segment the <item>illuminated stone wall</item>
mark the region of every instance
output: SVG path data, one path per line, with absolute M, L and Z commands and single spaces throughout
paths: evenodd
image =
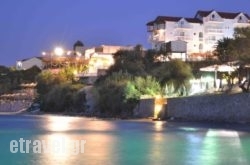
M 139 103 L 135 108 L 133 112 L 134 113 L 134 117 L 143 118 L 153 118 L 155 119 L 164 118 L 165 114 L 166 104 L 166 98 L 141 98 L 140 102 Z
M 196 96 L 191 97 L 173 98 L 169 98 L 166 111 L 167 111 L 167 116 L 171 118 L 180 119 L 188 121 L 206 121 L 229 122 L 250 122 L 250 94 L 246 93 L 241 93 L 237 94 L 229 94 L 231 95 L 223 94 L 219 95 Z

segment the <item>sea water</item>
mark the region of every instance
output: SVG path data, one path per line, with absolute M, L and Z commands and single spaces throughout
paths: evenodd
M 175 165 L 230 165 L 241 164 L 245 165 L 250 164 L 250 132 L 247 125 L 240 125 L 200 123 L 181 123 L 161 121 L 139 120 L 110 120 L 92 118 L 59 116 L 51 115 L 30 116 L 20 115 L 4 115 L 0 117 L 0 165 L 7 165 L 76 165 L 80 164 L 95 165 L 158 165 L 164 164 Z M 46 147 L 37 150 L 33 147 L 38 147 L 38 142 L 44 143 L 39 147 Z M 11 149 L 11 143 L 15 141 L 15 146 Z M 21 148 L 20 139 L 28 143 L 23 143 Z

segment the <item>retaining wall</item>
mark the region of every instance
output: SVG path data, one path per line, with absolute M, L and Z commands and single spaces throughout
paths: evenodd
M 219 94 L 215 95 L 197 96 L 190 97 L 174 98 L 169 98 L 166 111 L 167 111 L 167 117 L 172 117 L 185 120 L 192 121 L 206 121 L 229 122 L 250 122 L 250 94 L 246 93 L 241 93 L 237 94 Z

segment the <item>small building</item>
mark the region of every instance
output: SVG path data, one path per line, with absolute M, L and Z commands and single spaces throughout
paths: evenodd
M 187 59 L 187 42 L 181 40 L 177 40 L 175 41 L 171 41 L 166 43 L 165 46 L 165 51 L 166 51 L 169 58 L 172 59 L 181 59 L 182 61 L 186 61 Z
M 75 55 L 80 56 L 84 55 L 84 44 L 80 41 L 78 40 L 73 46 L 73 50 Z
M 41 57 L 31 57 L 33 58 L 24 59 L 20 61 L 17 61 L 16 64 L 16 69 L 19 70 L 26 70 L 33 67 L 34 66 L 36 66 L 42 70 L 44 67 L 44 63 Z

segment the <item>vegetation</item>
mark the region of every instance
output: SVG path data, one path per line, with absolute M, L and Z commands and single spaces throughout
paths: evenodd
M 240 86 L 244 92 L 249 92 L 250 90 L 250 84 L 249 73 L 249 68 L 245 67 L 245 64 L 249 64 L 250 60 L 250 27 L 245 27 L 247 28 L 236 28 L 235 31 L 234 35 L 234 39 L 225 38 L 219 41 L 215 51 L 215 55 L 217 55 L 221 62 L 231 62 L 238 61 L 238 65 L 239 63 L 240 65 L 238 72 Z M 242 82 L 243 78 L 244 77 L 249 78 Z M 235 76 L 237 75 L 233 75 L 231 76 Z
M 39 98 L 38 98 L 41 104 L 41 110 L 47 112 L 83 112 L 86 108 L 86 102 L 85 93 L 79 91 L 84 87 L 82 86 L 84 85 L 75 83 L 74 78 L 74 72 L 76 69 L 72 67 L 68 67 L 63 69 L 57 73 L 54 73 L 49 70 L 41 72 L 37 77 L 37 93 L 39 94 Z
M 13 68 L 9 68 L 4 66 L 0 66 L 0 94 L 7 93 L 20 88 L 20 84 L 25 83 L 30 83 L 35 81 L 35 77 L 42 71 L 39 68 L 35 67 L 35 66 L 29 69 L 25 70 L 17 70 Z
M 159 95 L 161 92 L 161 88 L 159 83 L 153 78 L 149 76 L 145 77 L 139 77 L 141 76 L 136 77 L 130 74 L 125 72 L 120 71 L 118 72 L 114 72 L 104 80 L 95 85 L 98 95 L 98 105 L 100 109 L 101 116 L 118 117 L 127 117 L 132 115 L 133 111 L 132 111 L 139 101 L 141 95 L 151 95 L 149 96 Z
M 84 111 L 86 107 L 85 102 L 86 104 L 85 93 L 83 92 L 78 91 L 83 87 L 81 85 L 63 84 L 59 85 L 57 85 L 52 88 L 49 92 L 45 94 L 41 102 L 41 110 L 47 112 L 84 112 Z
M 188 79 L 193 77 L 192 71 L 189 65 L 179 60 L 174 60 L 169 62 L 161 63 L 156 63 L 154 59 L 158 56 L 156 51 L 150 50 L 146 51 L 142 51 L 138 45 L 134 50 L 127 51 L 120 51 L 115 54 L 115 65 L 108 70 L 108 74 L 104 77 L 100 78 L 95 85 L 96 90 L 99 109 L 101 114 L 105 116 L 121 117 L 128 116 L 132 116 L 132 111 L 138 103 L 141 96 L 146 95 L 153 97 L 157 95 L 164 95 L 169 94 L 165 89 L 168 84 L 173 84 L 174 91 L 171 93 L 178 93 L 178 95 L 184 95 L 183 89 L 187 90 L 188 86 Z M 179 92 L 181 88 L 182 92 Z
M 188 85 L 186 81 L 193 77 L 192 71 L 190 66 L 186 63 L 180 60 L 172 60 L 169 62 L 163 63 L 153 69 L 152 74 L 153 76 L 157 78 L 162 86 L 167 85 L 165 84 L 173 83 L 175 88 L 176 89 L 177 89 L 183 85 L 185 86 Z
M 246 62 L 250 62 L 250 28 L 248 27 L 244 28 L 236 28 L 235 31 L 234 36 L 235 38 L 233 39 L 229 38 L 225 38 L 221 40 L 219 40 L 215 51 L 215 55 L 217 55 L 221 62 L 229 62 L 237 60 Z

